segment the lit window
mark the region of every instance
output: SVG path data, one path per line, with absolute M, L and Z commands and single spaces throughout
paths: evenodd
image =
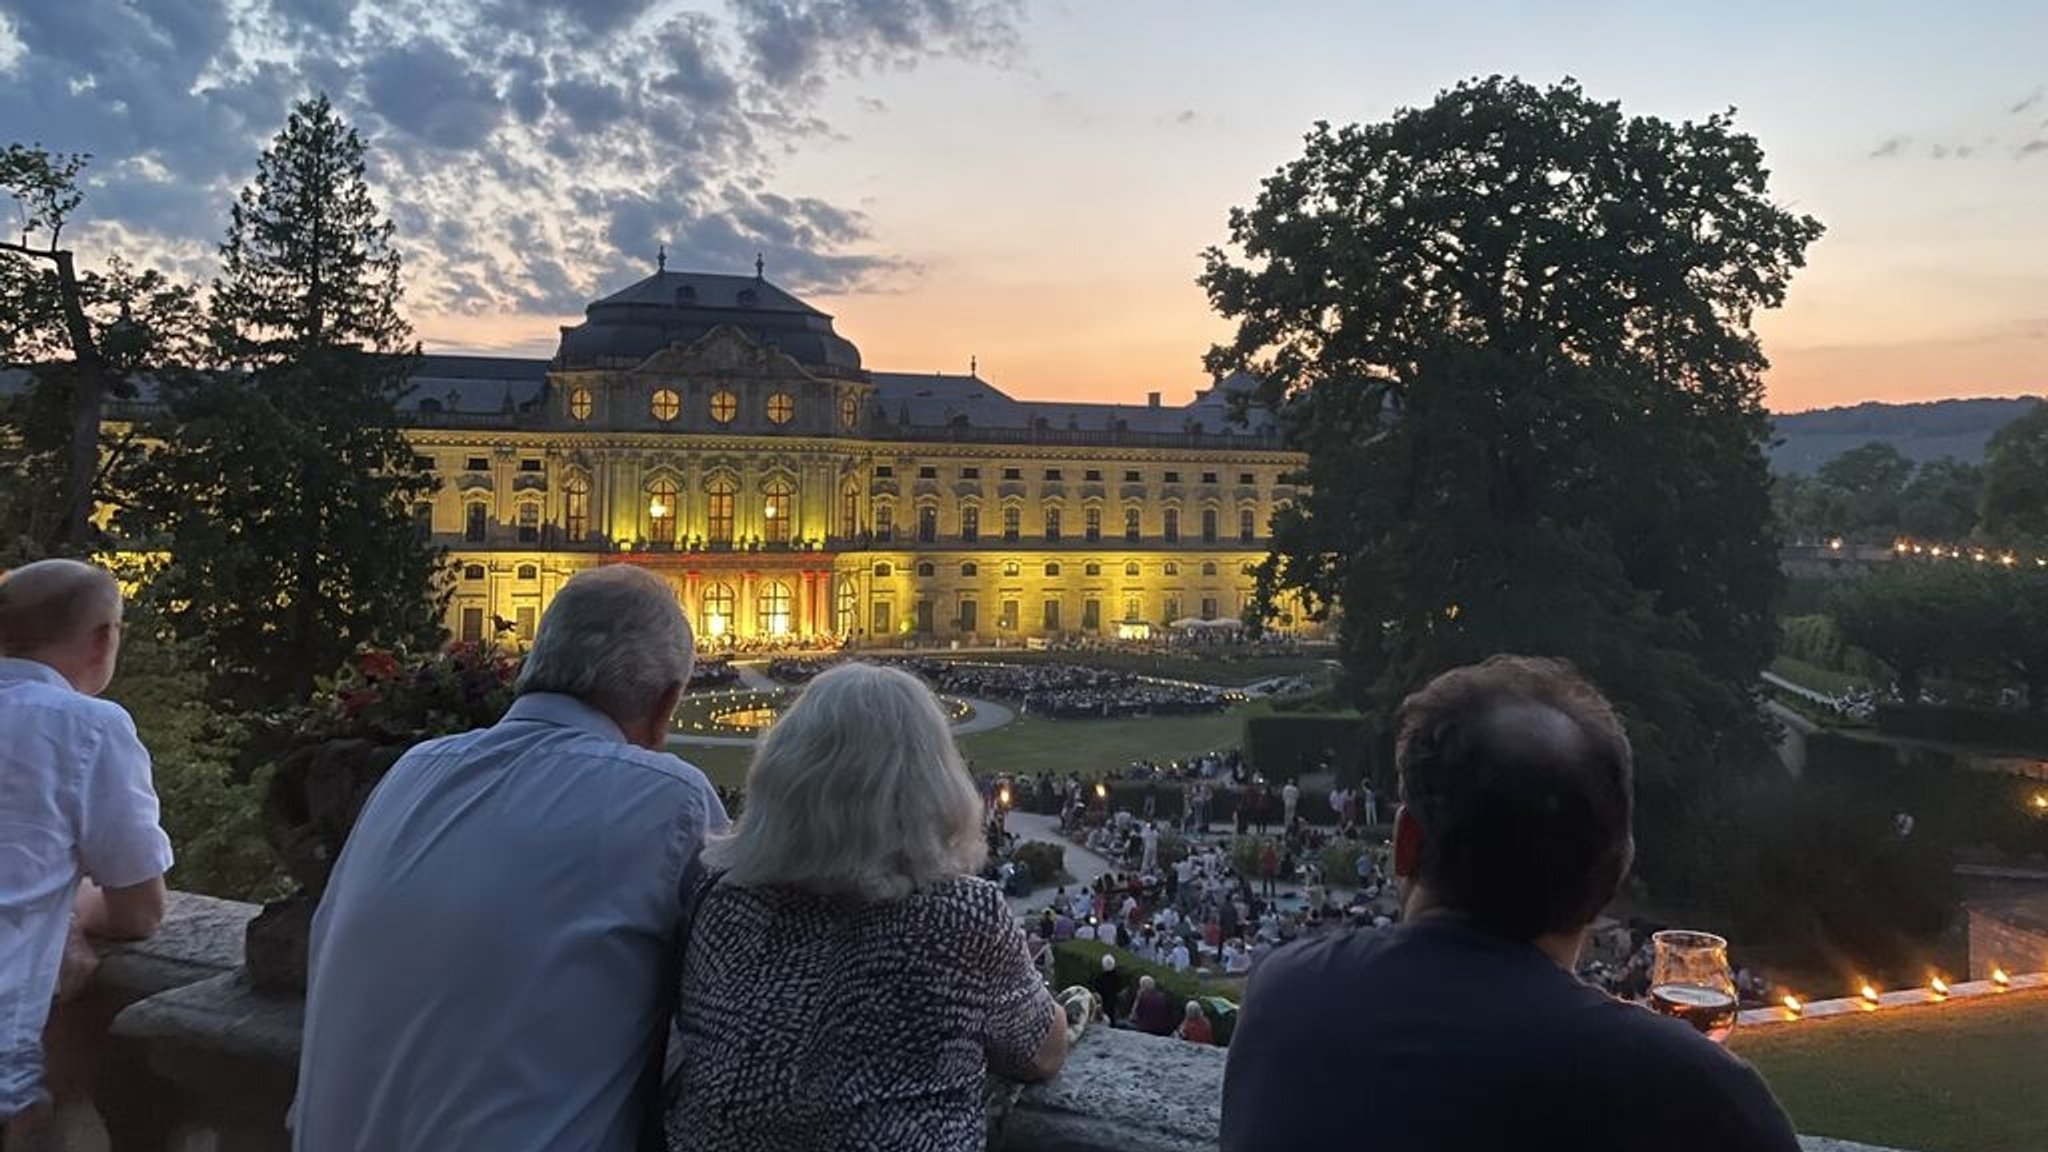
M 712 420 L 720 424 L 729 423 L 736 417 L 738 409 L 738 400 L 735 394 L 728 390 L 718 390 L 709 397 L 709 413 Z
M 840 418 L 844 427 L 848 429 L 854 429 L 858 423 L 859 405 L 856 397 L 849 395 L 841 398 L 839 405 Z
M 655 419 L 665 423 L 674 421 L 680 413 L 681 399 L 677 392 L 669 388 L 660 388 L 653 392 L 650 402 L 650 412 Z
M 564 484 L 564 518 L 566 535 L 572 543 L 582 543 L 588 532 L 588 510 L 589 488 L 588 480 L 581 476 L 571 476 Z
M 1061 510 L 1056 507 L 1051 507 L 1044 510 L 1044 539 L 1050 542 L 1058 542 L 1061 538 L 1062 517 Z
M 1090 577 L 1099 577 L 1102 571 L 1102 567 L 1100 563 L 1091 561 L 1084 564 L 1084 575 Z
M 778 425 L 787 423 L 794 417 L 794 398 L 786 392 L 776 392 L 767 399 L 766 413 L 770 422 Z
M 736 487 L 730 479 L 721 478 L 711 481 L 706 488 L 706 539 L 713 544 L 729 544 L 733 541 Z
M 594 409 L 593 398 L 589 388 L 579 387 L 570 388 L 567 399 L 567 410 L 570 417 L 577 422 L 588 421 Z
M 665 477 L 654 480 L 648 487 L 649 539 L 661 544 L 672 544 L 675 538 L 679 499 L 679 489 L 674 481 Z
M 701 615 L 704 628 L 707 634 L 713 637 L 722 637 L 733 628 L 736 599 L 732 586 L 722 582 L 714 582 L 705 587 L 701 599 Z
M 842 580 L 838 585 L 835 600 L 835 629 L 842 633 L 850 633 L 854 630 L 857 594 L 854 584 L 851 580 Z
M 850 539 L 858 535 L 860 492 L 856 486 L 849 484 L 842 490 L 841 525 L 841 537 Z
M 766 542 L 774 544 L 788 543 L 792 535 L 793 489 L 786 481 L 772 480 L 764 487 L 764 502 L 763 506 L 764 528 L 762 535 Z
M 1178 576 L 1178 566 L 1177 562 L 1167 561 L 1162 564 L 1162 571 L 1165 576 Z
M 792 611 L 793 597 L 789 585 L 780 581 L 769 581 L 763 587 L 758 599 L 757 616 L 759 626 L 768 636 L 777 637 L 789 634 L 792 630 Z
M 1003 508 L 1003 537 L 1005 541 L 1014 542 L 1020 538 L 1021 532 L 1021 508 L 1013 505 Z
M 1005 577 L 1016 577 L 1020 575 L 1021 569 L 1019 562 L 1013 560 L 1007 561 L 1003 564 L 1002 572 Z

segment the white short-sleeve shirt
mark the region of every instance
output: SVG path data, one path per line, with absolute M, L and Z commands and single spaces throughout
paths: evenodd
M 86 876 L 105 887 L 129 887 L 162 876 L 172 864 L 171 846 L 159 823 L 159 803 L 152 786 L 150 760 L 127 713 L 116 704 L 80 694 L 49 666 L 29 660 L 0 659 L 0 840 L 0 1120 L 24 1109 L 37 1097 L 41 1072 L 41 1035 L 54 994 L 78 881 Z

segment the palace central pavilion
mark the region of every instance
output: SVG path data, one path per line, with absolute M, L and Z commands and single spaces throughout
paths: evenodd
M 455 562 L 450 630 L 471 641 L 503 630 L 528 639 L 553 590 L 576 572 L 599 564 L 636 563 L 670 580 L 700 636 L 716 643 L 778 638 L 983 643 L 1143 635 L 1179 621 L 1233 619 L 1247 607 L 1272 512 L 1294 495 L 1283 479 L 1303 458 L 1282 448 L 1270 415 L 1256 410 L 1233 422 L 1229 396 L 1250 383 L 1234 377 L 1177 406 L 1023 401 L 975 376 L 872 372 L 827 316 L 761 278 L 662 271 L 588 306 L 584 323 L 565 328 L 552 361 L 427 355 L 404 407 L 417 465 L 441 478 L 439 494 L 414 513 Z

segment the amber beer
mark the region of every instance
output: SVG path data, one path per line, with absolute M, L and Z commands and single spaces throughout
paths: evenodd
M 1726 1037 L 1735 1024 L 1738 1010 L 1736 998 L 1718 989 L 1693 984 L 1663 984 L 1650 989 L 1650 1004 L 1658 1012 L 1687 1022 L 1697 1030 L 1718 1042 Z

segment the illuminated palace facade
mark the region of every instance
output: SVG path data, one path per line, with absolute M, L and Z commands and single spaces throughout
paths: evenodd
M 1179 620 L 1236 618 L 1247 606 L 1273 511 L 1294 495 L 1284 477 L 1301 465 L 1263 412 L 1232 422 L 1230 380 L 1179 406 L 1017 401 L 976 376 L 870 372 L 828 317 L 760 277 L 661 272 L 588 306 L 584 323 L 565 328 L 552 361 L 428 355 L 404 407 L 416 465 L 441 479 L 438 495 L 414 509 L 422 529 L 449 551 L 455 580 L 448 625 L 457 638 L 529 637 L 552 592 L 578 571 L 605 564 L 638 564 L 667 579 L 705 640 L 849 637 L 868 643 L 968 644 L 1143 635 Z

